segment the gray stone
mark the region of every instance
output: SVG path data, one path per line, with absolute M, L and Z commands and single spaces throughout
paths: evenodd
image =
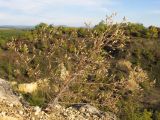
M 78 109 L 82 112 L 87 112 L 91 114 L 100 114 L 102 112 L 100 111 L 96 108 L 88 104 L 85 105 L 79 108 L 81 109 Z
M 6 81 L 0 78 L 0 101 L 5 101 L 11 104 L 16 105 L 21 105 L 21 104 L 18 98 L 13 92 L 13 90 L 12 90 L 10 85 L 9 82 Z

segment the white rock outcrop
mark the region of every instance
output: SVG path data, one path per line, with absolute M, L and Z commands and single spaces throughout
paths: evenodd
M 58 104 L 53 107 L 49 107 L 49 106 L 45 109 L 43 109 L 37 106 L 31 106 L 24 103 L 22 105 L 20 101 L 19 102 L 19 97 L 14 94 L 11 87 L 8 82 L 2 79 L 0 79 L 0 120 L 118 120 L 116 116 L 113 114 L 109 112 L 103 112 L 92 106 L 88 104 L 79 106 L 78 104 L 78 107 L 76 106 L 67 107 L 67 108 Z
M 15 105 L 21 105 L 21 104 L 18 97 L 13 93 L 13 90 L 12 90 L 10 85 L 8 81 L 7 83 L 7 81 L 0 78 L 0 101 L 5 101 Z
M 38 87 L 37 83 L 26 83 L 22 84 L 19 84 L 18 86 L 18 90 L 19 92 L 28 93 L 32 93 L 36 91 Z

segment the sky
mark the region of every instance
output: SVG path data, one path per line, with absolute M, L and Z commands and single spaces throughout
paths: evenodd
M 38 24 L 42 22 L 50 24 L 58 25 L 77 26 L 84 26 L 84 22 L 93 25 L 98 24 L 100 21 L 105 19 L 106 15 L 110 15 L 115 12 L 117 13 L 117 16 L 115 17 L 115 21 L 120 22 L 123 18 L 125 16 L 129 22 L 143 23 L 146 26 L 154 25 L 156 26 L 160 26 L 160 0 L 0 0 L 0 25 L 34 25 Z

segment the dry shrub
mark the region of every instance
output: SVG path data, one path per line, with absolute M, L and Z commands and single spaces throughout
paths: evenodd
M 123 60 L 119 60 L 116 66 L 118 70 L 125 71 L 123 72 L 127 73 L 133 68 L 131 67 L 132 63 L 129 61 L 122 59 Z
M 147 71 L 143 70 L 140 66 L 133 67 L 131 62 L 127 60 L 123 59 L 118 60 L 113 63 L 117 65 L 115 67 L 117 71 L 122 73 L 127 76 L 124 77 L 124 75 L 121 79 L 117 79 L 119 80 L 123 82 L 124 82 L 125 86 L 126 89 L 129 90 L 139 90 L 141 89 L 140 85 L 141 87 L 141 84 L 145 83 L 145 82 L 151 85 L 152 85 L 152 83 L 148 75 Z M 118 75 L 115 73 L 114 73 L 114 74 Z
M 86 36 L 82 39 L 83 38 L 78 38 L 77 33 L 74 29 L 69 36 L 64 36 L 61 31 L 55 27 L 44 24 L 40 24 L 36 29 L 32 31 L 32 35 L 30 36 L 30 40 L 21 40 L 17 39 L 12 41 L 7 44 L 9 49 L 15 53 L 17 57 L 14 64 L 18 67 L 15 69 L 20 71 L 21 76 L 24 75 L 30 81 L 36 81 L 40 79 L 46 79 L 50 80 L 50 85 L 57 85 L 60 91 L 56 96 L 53 102 L 57 103 L 63 92 L 65 92 L 68 86 L 74 81 L 87 82 L 88 76 L 94 76 L 94 79 L 99 82 L 107 77 L 107 71 L 109 64 L 106 56 L 112 57 L 110 54 L 111 51 L 117 49 L 122 49 L 125 45 L 125 40 L 128 38 L 124 34 L 123 27 L 127 24 L 123 23 L 115 23 L 111 20 L 111 16 L 106 19 L 106 31 L 101 34 L 102 35 L 97 35 L 96 31 L 94 31 L 88 27 Z M 104 51 L 104 47 L 111 47 L 110 51 Z M 114 103 L 113 101 L 110 103 Z M 89 92 L 90 93 L 93 91 Z
M 136 67 L 130 71 L 128 79 L 126 83 L 126 88 L 130 90 L 133 90 L 140 89 L 138 90 L 142 89 L 140 85 L 145 82 L 147 82 L 151 85 L 148 86 L 152 86 L 153 85 L 153 81 L 152 83 L 148 76 L 147 72 L 142 69 L 142 68 L 138 66 Z

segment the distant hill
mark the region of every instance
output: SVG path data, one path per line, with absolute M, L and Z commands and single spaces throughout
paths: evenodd
M 34 28 L 34 26 L 30 26 L 20 25 L 0 25 L 0 29 L 30 29 Z

